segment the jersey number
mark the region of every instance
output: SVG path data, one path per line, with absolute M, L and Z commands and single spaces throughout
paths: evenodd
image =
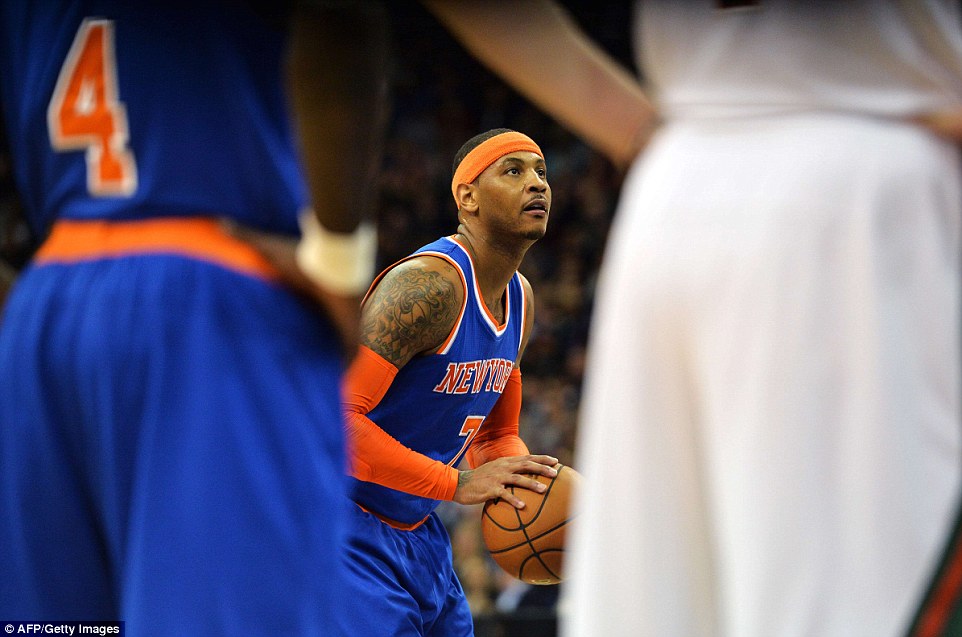
M 458 435 L 466 438 L 460 450 L 448 464 L 448 466 L 456 466 L 471 443 L 479 431 L 484 420 L 484 416 L 467 416 Z
M 87 18 L 81 24 L 57 80 L 47 113 L 49 131 L 52 148 L 59 151 L 86 150 L 87 185 L 90 193 L 96 196 L 130 195 L 137 187 L 137 173 L 134 158 L 128 147 L 128 130 L 125 106 L 118 98 L 113 21 Z

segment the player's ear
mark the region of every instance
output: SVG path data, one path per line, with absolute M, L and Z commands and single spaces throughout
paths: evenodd
M 458 184 L 457 191 L 458 209 L 468 214 L 473 214 L 477 212 L 478 206 L 478 188 L 473 184 Z

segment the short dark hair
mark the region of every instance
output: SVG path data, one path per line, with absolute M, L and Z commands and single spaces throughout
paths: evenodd
M 463 144 L 456 154 L 452 168 L 452 177 L 455 175 L 460 164 L 469 153 L 484 142 L 493 137 L 505 133 L 516 132 L 507 128 L 498 128 L 476 135 Z

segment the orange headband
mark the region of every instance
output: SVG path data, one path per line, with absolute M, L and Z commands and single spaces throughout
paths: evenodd
M 470 184 L 487 168 L 500 158 L 510 153 L 525 150 L 533 152 L 544 158 L 542 151 L 534 141 L 524 134 L 512 131 L 496 135 L 486 140 L 468 153 L 458 166 L 452 181 L 452 191 L 457 205 L 458 202 L 457 193 L 457 186 L 464 183 Z

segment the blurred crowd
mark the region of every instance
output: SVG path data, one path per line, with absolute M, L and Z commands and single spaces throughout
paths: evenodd
M 522 364 L 524 396 L 520 433 L 532 452 L 551 454 L 571 465 L 586 343 L 595 280 L 616 201 L 621 175 L 605 160 L 521 98 L 467 55 L 429 14 L 413 1 L 390 3 L 395 54 L 392 69 L 393 110 L 379 185 L 379 267 L 386 267 L 426 243 L 457 230 L 457 217 L 450 191 L 453 158 L 459 147 L 477 133 L 504 126 L 531 135 L 545 153 L 553 199 L 547 235 L 529 251 L 521 269 L 534 288 L 536 304 L 535 327 Z M 496 566 L 484 549 L 480 533 L 480 507 L 442 506 L 441 514 L 451 534 L 456 567 L 478 621 L 500 617 L 485 634 L 508 636 L 510 620 L 531 615 L 534 623 L 520 630 L 526 635 L 548 634 L 558 587 L 530 587 L 513 580 Z M 20 217 L 5 143 L 0 144 L 0 258 L 19 268 L 25 264 L 37 243 Z M 568 2 L 569 9 L 582 26 L 628 66 L 626 2 L 588 8 L 586 3 Z

